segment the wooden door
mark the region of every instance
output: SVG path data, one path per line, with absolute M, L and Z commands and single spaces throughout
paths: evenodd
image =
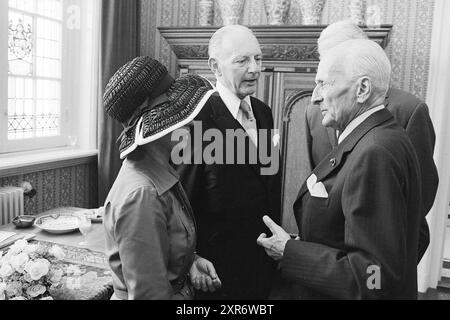
M 308 73 L 282 72 L 274 72 L 273 98 L 272 103 L 274 113 L 275 127 L 280 129 L 281 139 L 281 150 L 282 198 L 282 226 L 288 233 L 297 234 L 298 230 L 293 211 L 293 205 L 297 197 L 299 191 L 303 183 L 309 175 L 311 171 L 307 152 L 306 121 L 306 109 L 310 103 L 312 90 L 315 85 L 314 78 L 316 74 Z

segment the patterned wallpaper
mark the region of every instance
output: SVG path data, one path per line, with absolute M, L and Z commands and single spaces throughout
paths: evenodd
M 390 44 L 387 49 L 388 54 L 393 64 L 393 85 L 410 92 L 423 99 L 426 98 L 428 77 L 434 3 L 434 0 L 367 0 L 368 5 L 378 5 L 381 10 L 381 24 L 390 24 L 394 26 Z M 141 54 L 152 56 L 160 60 L 169 67 L 170 71 L 174 74 L 176 70 L 176 58 L 165 41 L 160 35 L 156 28 L 158 26 L 196 26 L 198 21 L 197 12 L 197 6 L 198 0 L 174 0 L 170 1 L 156 0 L 141 0 Z M 264 25 L 267 21 L 264 9 L 264 0 L 246 0 L 242 23 L 246 25 Z M 328 0 L 323 13 L 322 24 L 329 24 L 349 17 L 348 5 L 351 0 Z M 288 24 L 301 24 L 301 11 L 297 0 L 291 0 L 291 9 L 289 15 Z M 214 25 L 221 25 L 221 19 L 216 9 Z
M 69 207 L 92 208 L 97 206 L 97 162 L 92 163 L 57 169 L 4 178 L 0 178 L 0 187 L 5 186 L 19 186 L 22 181 L 28 181 L 37 191 L 36 196 L 31 199 L 25 196 L 24 210 L 25 214 L 35 214 L 59 207 Z

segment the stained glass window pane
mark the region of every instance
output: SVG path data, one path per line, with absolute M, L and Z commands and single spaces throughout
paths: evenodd
M 16 92 L 15 96 L 18 98 L 22 98 L 24 94 L 24 79 L 22 78 L 16 78 Z
M 41 15 L 49 17 L 60 20 L 62 19 L 62 1 L 60 0 L 37 0 L 37 13 Z
M 33 28 L 32 30 L 33 23 L 33 19 L 31 16 L 11 11 L 9 13 L 8 44 L 8 49 L 9 73 L 17 75 L 32 75 L 33 69 Z
M 61 24 L 53 21 L 38 18 L 37 25 L 36 62 L 36 70 L 37 76 L 59 78 L 61 74 Z
M 15 105 L 16 100 L 14 99 L 8 99 L 8 112 L 9 116 L 15 115 L 16 106 Z
M 24 94 L 24 98 L 29 99 L 33 99 L 34 96 L 33 91 L 33 80 L 30 78 L 28 78 L 24 80 L 24 86 L 25 90 Z
M 59 78 L 61 73 L 60 66 L 60 60 L 50 59 L 41 58 L 37 58 L 36 61 L 36 68 L 37 76 L 44 77 Z
M 51 40 L 61 42 L 61 32 L 62 28 L 61 23 L 45 19 L 39 18 L 37 20 L 37 38 L 42 39 Z
M 37 87 L 36 114 L 37 118 L 36 131 L 36 136 L 48 136 L 57 135 L 59 131 L 60 115 L 60 92 L 61 90 L 59 81 L 43 80 L 38 80 Z
M 15 97 L 15 78 L 11 77 L 9 77 L 8 80 L 8 96 L 10 99 L 14 99 Z
M 62 0 L 10 0 L 9 23 L 9 54 L 8 105 L 8 139 L 13 140 L 40 137 L 48 137 L 60 134 L 61 77 L 62 31 L 62 22 L 58 21 L 62 19 Z
M 37 96 L 36 94 L 37 100 L 44 99 L 60 99 L 60 84 L 58 81 L 46 80 L 37 80 Z
M 34 10 L 34 6 L 36 1 L 41 1 L 39 0 L 9 0 L 9 6 L 10 8 L 14 8 L 20 10 L 29 12 L 33 12 Z
M 8 102 L 9 115 L 8 116 L 8 139 L 11 140 L 31 138 L 33 137 L 34 129 L 34 122 L 33 107 L 30 108 L 30 101 L 23 99 L 9 99 Z

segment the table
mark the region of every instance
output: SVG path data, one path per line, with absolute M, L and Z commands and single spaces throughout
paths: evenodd
M 18 229 L 12 224 L 5 225 L 0 227 L 0 231 L 7 231 L 14 232 L 18 234 L 34 234 L 35 238 L 30 241 L 35 241 L 45 245 L 50 245 L 57 244 L 65 251 L 66 255 L 64 262 L 75 266 L 81 273 L 68 276 L 62 287 L 51 294 L 57 300 L 92 300 L 109 299 L 113 293 L 112 280 L 105 256 L 105 239 L 103 225 L 100 223 L 92 223 L 92 231 L 87 235 L 88 247 L 82 247 L 78 245 L 83 239 L 82 234 L 78 231 L 66 234 L 52 234 L 35 227 L 24 229 Z M 36 216 L 37 217 L 50 214 L 59 213 L 69 213 L 84 209 L 78 208 L 69 207 L 50 210 Z

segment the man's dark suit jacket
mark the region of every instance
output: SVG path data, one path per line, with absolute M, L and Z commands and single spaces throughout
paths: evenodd
M 435 199 L 439 181 L 437 169 L 433 158 L 435 143 L 435 131 L 429 113 L 427 105 L 412 95 L 406 92 L 397 89 L 391 88 L 388 93 L 385 103 L 386 108 L 390 111 L 400 126 L 405 129 L 416 151 L 421 169 L 422 180 L 422 184 L 423 217 L 421 225 L 418 258 L 418 263 L 425 253 L 429 244 L 430 238 L 428 225 L 425 217 L 431 209 Z M 307 135 L 309 155 L 312 170 L 324 159 L 333 148 L 337 146 L 337 137 L 334 129 L 323 127 L 322 122 L 323 118 L 319 108 L 311 105 L 307 108 L 306 118 L 308 135 Z
M 304 184 L 294 205 L 294 212 L 300 232 L 301 241 L 289 240 L 286 246 L 281 264 L 282 276 L 294 285 L 295 298 L 304 299 L 417 299 L 417 260 L 419 229 L 422 209 L 420 175 L 420 168 L 414 148 L 406 134 L 387 110 L 384 109 L 373 114 L 352 132 L 342 143 L 323 159 L 313 172 L 324 185 L 329 195 L 328 198 L 313 197 Z M 380 289 L 370 290 L 370 284 L 378 288 L 374 266 L 379 268 Z
M 200 299 L 267 299 L 271 286 L 272 275 L 275 266 L 262 247 L 256 245 L 256 240 L 263 231 L 269 233 L 262 220 L 263 215 L 270 215 L 276 221 L 280 221 L 281 191 L 280 175 L 264 176 L 260 174 L 261 164 L 248 164 L 248 153 L 245 164 L 220 164 L 182 165 L 177 168 L 195 214 L 198 226 L 198 254 L 210 260 L 215 266 L 223 286 L 217 293 L 200 294 Z M 225 135 L 227 129 L 244 129 L 232 115 L 218 94 L 211 97 L 195 121 L 202 121 L 203 131 L 213 128 L 218 129 Z M 258 129 L 273 129 L 273 118 L 270 108 L 259 100 L 252 98 L 251 102 Z M 202 150 L 210 143 L 204 141 Z M 269 134 L 267 143 L 273 143 Z M 226 149 L 224 141 L 225 154 L 232 151 Z M 237 155 L 235 148 L 233 152 Z

